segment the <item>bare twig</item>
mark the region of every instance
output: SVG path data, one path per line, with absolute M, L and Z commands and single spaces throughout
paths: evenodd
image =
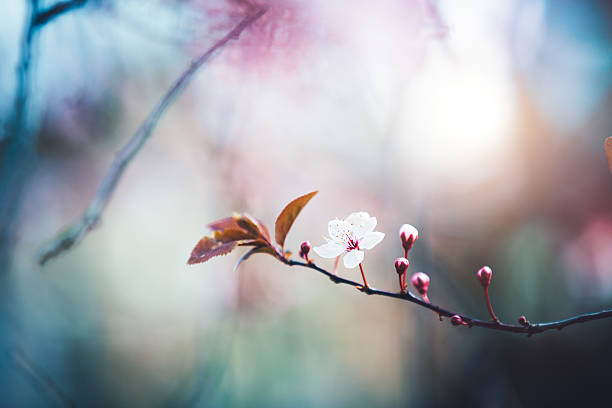
M 76 403 L 62 391 L 60 387 L 47 375 L 40 370 L 25 354 L 20 348 L 15 348 L 10 353 L 19 369 L 44 390 L 44 394 L 64 407 L 76 407 Z
M 7 126 L 7 130 L 4 135 L 0 134 L 0 269 L 6 269 L 10 259 L 10 253 L 13 243 L 22 194 L 36 156 L 34 149 L 36 134 L 28 130 L 27 124 L 28 116 L 28 98 L 30 93 L 33 59 L 33 51 L 37 35 L 46 23 L 57 17 L 85 4 L 87 0 L 80 0 L 64 1 L 43 10 L 39 10 L 39 0 L 30 0 L 30 8 L 25 20 L 23 36 L 21 42 L 19 58 L 16 71 L 17 75 L 17 85 L 13 105 L 13 118 Z
M 403 293 L 399 293 L 389 292 L 371 287 L 365 287 L 359 283 L 348 279 L 343 278 L 320 267 L 311 262 L 307 263 L 291 260 L 283 260 L 284 263 L 290 266 L 299 266 L 312 269 L 326 276 L 336 284 L 344 284 L 356 287 L 359 290 L 369 295 L 376 295 L 408 301 L 436 312 L 438 315 L 450 317 L 458 315 L 467 326 L 477 326 L 494 330 L 531 335 L 554 329 L 560 330 L 567 326 L 580 323 L 612 317 L 612 310 L 603 310 L 599 312 L 578 315 L 564 320 L 542 323 L 533 324 L 528 322 L 523 325 L 512 325 L 500 322 L 479 320 L 460 313 L 447 310 L 439 306 L 424 301 L 418 298 L 409 292 Z
M 266 12 L 267 8 L 259 8 L 241 21 L 226 35 L 190 64 L 189 66 L 168 90 L 126 145 L 121 149 L 98 189 L 92 201 L 82 217 L 52 240 L 50 244 L 43 249 L 38 257 L 41 265 L 61 252 L 70 248 L 81 241 L 87 232 L 94 228 L 98 222 L 105 207 L 109 201 L 126 167 L 147 141 L 163 113 L 181 93 L 201 66 L 210 59 L 229 42 L 234 39 L 238 39 L 242 32 Z
M 36 14 L 33 20 L 33 24 L 36 26 L 41 26 L 45 24 L 64 13 L 82 6 L 88 1 L 86 0 L 68 0 L 64 1 L 61 1 L 43 10 L 39 10 Z

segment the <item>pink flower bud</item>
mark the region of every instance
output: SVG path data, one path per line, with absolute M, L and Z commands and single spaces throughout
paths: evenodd
M 310 251 L 311 247 L 311 245 L 309 241 L 303 241 L 300 247 L 299 256 L 304 259 L 307 260 L 308 260 L 308 255 Z
M 477 273 L 478 279 L 479 279 L 481 284 L 484 288 L 488 288 L 490 284 L 492 276 L 492 271 L 490 267 L 488 266 L 483 266 L 483 267 L 479 269 Z
M 453 315 L 451 318 L 451 324 L 455 326 L 461 325 L 465 323 L 463 322 L 462 318 L 458 315 Z
M 404 224 L 400 227 L 399 234 L 402 244 L 405 251 L 409 251 L 412 247 L 414 243 L 418 238 L 418 230 L 413 226 L 409 224 Z
M 401 257 L 396 259 L 395 264 L 395 268 L 398 275 L 403 275 L 409 266 L 409 260 L 403 257 Z
M 428 275 L 422 272 L 417 272 L 412 275 L 411 281 L 415 289 L 423 296 L 427 295 L 430 279 Z
M 518 323 L 523 326 L 528 326 L 529 324 L 525 316 L 520 316 L 518 319 Z

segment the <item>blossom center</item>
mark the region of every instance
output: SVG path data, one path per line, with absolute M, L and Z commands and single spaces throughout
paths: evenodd
M 359 248 L 359 243 L 357 239 L 355 239 L 349 238 L 347 244 L 347 251 L 356 250 L 360 249 Z

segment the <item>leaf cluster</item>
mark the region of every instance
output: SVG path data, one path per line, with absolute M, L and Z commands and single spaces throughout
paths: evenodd
M 273 243 L 268 229 L 260 220 L 246 213 L 235 214 L 231 217 L 224 218 L 209 224 L 208 228 L 212 230 L 212 234 L 202 237 L 192 251 L 187 263 L 194 264 L 206 262 L 214 257 L 228 254 L 238 247 L 252 247 L 249 251 L 244 254 L 236 266 L 256 253 L 265 253 L 273 256 L 286 263 L 291 253 L 284 249 L 285 240 L 295 220 L 304 207 L 319 191 L 314 191 L 297 198 L 288 204 L 277 217 L 275 225 L 275 243 Z

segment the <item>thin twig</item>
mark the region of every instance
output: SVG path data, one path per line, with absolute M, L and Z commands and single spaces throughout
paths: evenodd
M 500 322 L 498 318 L 495 314 L 492 307 L 488 290 L 488 287 L 485 287 L 484 290 L 485 299 L 489 313 L 492 318 L 492 320 L 499 323 Z
M 46 396 L 50 397 L 64 407 L 76 407 L 76 403 L 62 391 L 60 387 L 47 375 L 40 370 L 25 354 L 20 348 L 14 348 L 10 353 L 19 369 L 44 390 Z
M 98 189 L 92 201 L 82 217 L 55 237 L 41 252 L 39 256 L 39 261 L 41 265 L 50 259 L 80 242 L 88 231 L 94 228 L 98 222 L 104 209 L 109 201 L 126 167 L 150 137 L 152 131 L 165 111 L 180 94 L 192 79 L 194 75 L 201 66 L 210 59 L 229 42 L 234 39 L 238 39 L 242 32 L 266 12 L 267 8 L 261 8 L 241 20 L 232 30 L 189 65 L 189 66 L 168 90 L 126 145 L 121 149 Z
M 291 260 L 284 260 L 283 262 L 290 266 L 299 266 L 311 269 L 321 273 L 337 284 L 344 284 L 352 286 L 369 295 L 376 295 L 408 301 L 438 313 L 438 315 L 450 317 L 457 315 L 469 326 L 476 326 L 494 330 L 532 335 L 555 329 L 560 330 L 567 326 L 580 323 L 612 317 L 612 310 L 604 310 L 597 312 L 578 315 L 564 320 L 534 324 L 528 323 L 525 325 L 512 325 L 499 322 L 479 320 L 460 313 L 447 310 L 439 306 L 424 301 L 418 298 L 409 292 L 405 293 L 397 293 L 389 292 L 371 287 L 364 287 L 359 283 L 336 275 L 320 267 L 313 263 L 307 263 Z
M 28 99 L 31 88 L 32 67 L 35 61 L 34 51 L 38 34 L 46 24 L 57 17 L 85 4 L 87 0 L 80 0 L 64 1 L 43 10 L 39 10 L 39 0 L 30 0 L 30 9 L 25 20 L 23 36 L 21 42 L 19 58 L 16 71 L 17 75 L 17 85 L 13 105 L 13 118 L 7 125 L 7 130 L 5 134 L 0 134 L 0 270 L 6 270 L 10 261 L 10 255 L 17 226 L 20 205 L 24 189 L 32 170 L 33 164 L 36 160 L 35 145 L 37 134 L 29 129 L 27 125 L 29 110 Z
M 82 6 L 88 1 L 86 0 L 68 0 L 64 1 L 61 1 L 47 8 L 48 9 L 38 11 L 35 16 L 33 23 L 34 26 L 41 26 L 45 24 L 64 13 Z

